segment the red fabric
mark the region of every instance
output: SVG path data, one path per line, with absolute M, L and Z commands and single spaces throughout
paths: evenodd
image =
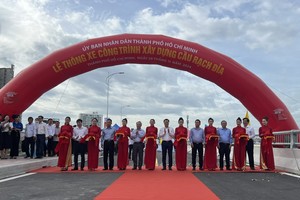
M 267 126 L 263 126 L 259 128 L 259 136 L 261 137 L 260 164 L 260 168 L 263 169 L 275 170 L 274 157 L 273 152 L 273 148 L 272 143 L 274 135 L 273 134 L 272 129 Z M 267 138 L 268 137 L 270 138 Z
M 145 137 L 147 140 L 145 152 L 145 159 L 144 161 L 146 170 L 147 169 L 155 169 L 156 153 L 157 146 L 156 142 L 158 130 L 157 128 L 153 126 L 150 126 L 146 128 L 146 133 Z
M 95 126 L 91 126 L 88 131 L 88 134 L 83 138 L 86 138 L 88 141 L 87 147 L 88 149 L 88 169 L 94 169 L 98 168 L 99 152 L 99 139 L 101 136 L 101 130 L 96 124 Z
M 244 136 L 248 136 L 246 133 L 246 129 L 240 126 L 238 126 L 234 128 L 232 132 L 232 136 L 235 140 L 234 146 L 233 161 L 233 169 L 241 170 L 245 170 L 246 168 L 246 147 L 248 139 L 245 137 L 241 137 Z
M 175 154 L 176 162 L 176 166 L 177 170 L 184 170 L 186 169 L 187 161 L 187 140 L 188 133 L 187 128 L 183 127 L 184 126 L 180 126 L 175 129 L 175 135 L 176 149 Z
M 117 167 L 120 169 L 126 169 L 126 165 L 127 166 L 129 161 L 128 160 L 128 138 L 130 135 L 130 129 L 126 126 L 124 126 L 120 128 L 116 131 L 116 136 L 119 137 L 118 142 L 118 150 Z
M 66 167 L 66 164 L 68 167 L 67 161 L 69 160 L 67 160 L 69 145 L 71 145 L 71 138 L 73 134 L 73 127 L 70 125 L 63 125 L 61 128 L 60 132 L 58 136 L 59 137 L 59 141 L 57 146 L 56 148 L 56 152 L 59 152 L 58 165 L 56 166 L 61 167 Z
M 211 191 L 204 183 L 197 179 L 195 175 L 190 171 L 163 171 L 159 170 L 151 171 L 151 173 L 147 170 L 138 171 L 128 170 L 116 180 L 108 187 L 104 191 L 99 193 L 94 199 L 97 200 L 165 200 L 208 200 L 219 200 L 218 196 Z M 81 173 L 81 171 L 76 171 L 76 173 Z M 102 169 L 100 173 L 103 173 Z
M 211 126 L 207 126 L 204 130 L 206 143 L 205 148 L 204 169 L 213 169 L 217 168 L 217 155 L 216 148 L 218 144 L 218 138 L 217 138 L 213 136 L 217 136 L 217 130 L 215 127 Z

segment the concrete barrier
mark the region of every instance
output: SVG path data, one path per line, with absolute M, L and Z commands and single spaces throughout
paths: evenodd
M 42 168 L 48 166 L 56 166 L 57 164 L 57 157 L 46 157 L 42 159 L 25 159 L 21 157 L 17 159 L 0 160 L 0 179 L 11 177 L 17 175 L 23 174 L 30 171 Z
M 275 165 L 276 169 L 282 170 L 293 173 L 298 174 L 300 174 L 300 149 L 278 148 L 273 148 L 274 154 Z M 260 147 L 259 145 L 255 145 L 254 148 L 254 158 L 255 164 L 259 165 L 260 161 Z

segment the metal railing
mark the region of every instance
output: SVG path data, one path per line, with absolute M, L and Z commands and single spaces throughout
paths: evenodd
M 275 137 L 273 144 L 274 147 L 285 148 L 300 148 L 300 130 L 289 130 L 291 131 L 287 131 L 273 132 L 273 133 Z

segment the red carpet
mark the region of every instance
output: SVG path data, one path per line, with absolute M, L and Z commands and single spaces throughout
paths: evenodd
M 154 171 L 150 171 L 146 170 L 138 171 L 126 170 L 126 172 L 109 187 L 101 193 L 94 199 L 99 200 L 116 200 L 120 199 L 125 200 L 139 200 L 143 199 L 148 200 L 157 200 L 161 199 L 168 200 L 194 200 L 198 199 L 209 200 L 215 200 L 219 199 L 216 195 L 193 175 L 190 170 L 188 171 L 161 171 L 159 168 Z

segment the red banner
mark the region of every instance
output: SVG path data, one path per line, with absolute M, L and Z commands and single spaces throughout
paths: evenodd
M 269 117 L 269 124 L 275 131 L 297 129 L 299 128 L 287 108 L 283 103 L 266 85 L 262 80 L 242 66 L 230 58 L 198 44 L 160 35 L 126 34 L 91 39 L 57 51 L 28 67 L 20 73 L 3 88 L 0 91 L 0 105 L 2 114 L 18 114 L 22 112 L 26 109 L 37 99 L 43 94 L 67 79 L 98 68 L 129 63 L 148 64 L 155 64 L 190 72 L 195 75 L 215 83 L 236 98 L 260 121 L 265 116 Z

